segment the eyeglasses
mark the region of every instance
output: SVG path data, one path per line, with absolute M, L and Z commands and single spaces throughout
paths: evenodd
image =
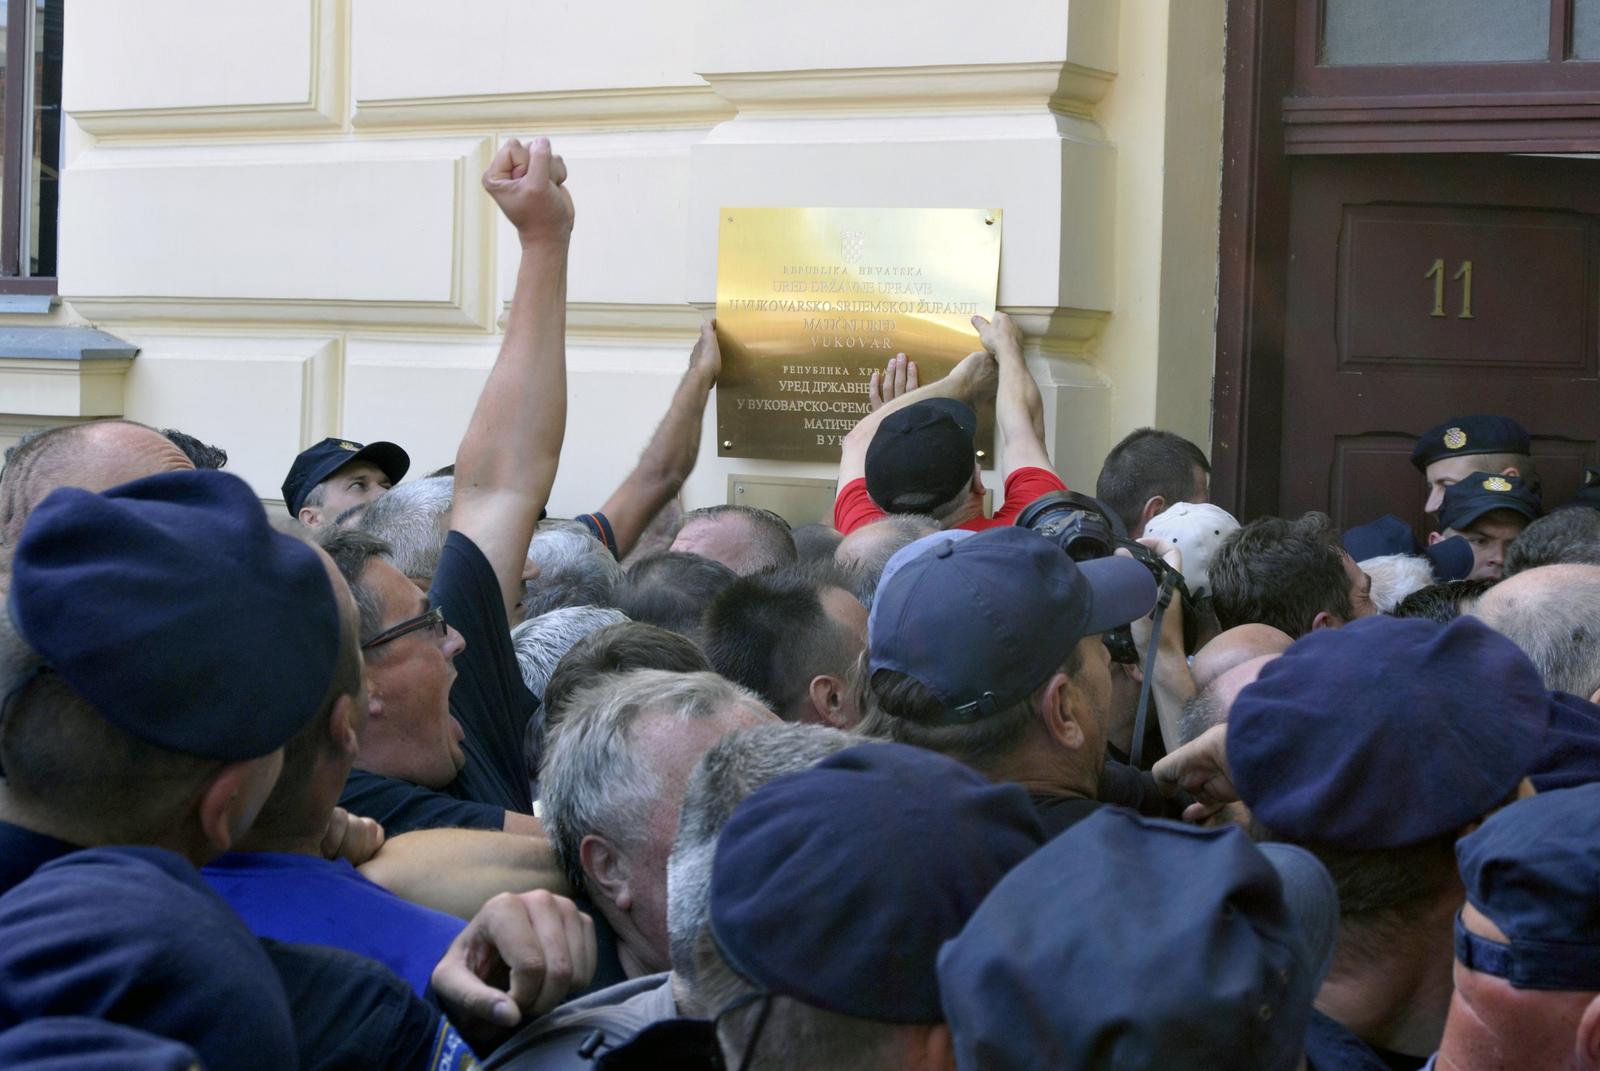
M 435 639 L 445 638 L 448 629 L 442 608 L 434 606 L 424 613 L 415 617 L 401 622 L 379 633 L 361 644 L 361 650 L 366 651 L 414 632 L 426 629 L 432 629 Z

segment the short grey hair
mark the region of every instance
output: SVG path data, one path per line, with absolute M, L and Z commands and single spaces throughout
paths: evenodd
M 614 589 L 624 576 L 621 565 L 605 546 L 581 525 L 575 522 L 548 520 L 540 523 L 530 544 L 529 557 L 539 566 L 539 576 L 527 585 L 523 601 L 526 617 L 530 619 L 560 608 L 582 606 L 604 607 L 612 605 Z
M 436 571 L 448 532 L 453 501 L 453 477 L 432 477 L 398 485 L 367 505 L 356 524 L 356 528 L 383 539 L 391 548 L 386 557 L 406 576 L 415 580 L 429 580 Z
M 806 770 L 833 754 L 863 742 L 836 729 L 811 724 L 783 723 L 735 731 L 722 739 L 703 756 L 690 777 L 680 816 L 678 831 L 667 865 L 668 897 L 668 930 L 673 968 L 695 996 L 694 949 L 701 932 L 709 927 L 710 882 L 717 838 L 738 805 L 760 787 L 781 776 Z
M 870 610 L 885 567 L 895 553 L 919 539 L 942 530 L 940 522 L 932 516 L 917 514 L 897 514 L 887 516 L 851 533 L 835 552 L 835 560 L 854 595 Z M 853 553 L 862 542 L 868 542 L 868 549 L 863 553 Z
M 1600 566 L 1565 564 L 1530 569 L 1489 589 L 1471 612 L 1519 646 L 1539 671 L 1546 688 L 1588 698 L 1600 689 Z
M 512 643 L 524 683 L 533 694 L 542 701 L 550 678 L 560 660 L 579 640 L 605 626 L 627 621 L 627 617 L 616 609 L 590 606 L 572 606 L 549 611 L 518 624 L 511 631 Z
M 641 838 L 649 806 L 662 787 L 648 760 L 633 745 L 633 727 L 646 716 L 658 716 L 681 722 L 712 717 L 733 706 L 767 711 L 755 695 L 711 672 L 683 673 L 655 670 L 637 670 L 606 676 L 574 693 L 563 705 L 562 716 L 547 741 L 540 777 L 542 817 L 558 861 L 574 891 L 586 888 L 579 847 L 586 836 L 596 835 L 621 845 L 634 845 Z
M 1385 614 L 1391 613 L 1406 596 L 1435 582 L 1431 562 L 1420 555 L 1392 554 L 1368 558 L 1357 566 L 1371 578 L 1370 596 L 1378 611 Z
M 1579 564 L 1600 565 L 1600 511 L 1587 507 L 1571 507 L 1558 509 L 1530 523 L 1516 538 L 1507 550 L 1504 566 L 1505 577 L 1509 577 L 1526 570 L 1552 564 Z

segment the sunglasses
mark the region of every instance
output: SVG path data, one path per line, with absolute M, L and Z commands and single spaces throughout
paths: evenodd
M 434 606 L 422 614 L 396 624 L 361 643 L 361 650 L 366 651 L 414 632 L 430 628 L 435 639 L 443 639 L 447 634 L 448 629 L 442 608 Z

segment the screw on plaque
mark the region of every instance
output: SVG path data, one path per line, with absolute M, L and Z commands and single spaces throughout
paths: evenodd
M 722 440 L 722 449 L 731 449 L 734 443 L 730 440 Z
M 984 221 L 986 225 L 992 225 L 996 222 L 995 218 L 992 214 L 986 215 L 986 216 Z

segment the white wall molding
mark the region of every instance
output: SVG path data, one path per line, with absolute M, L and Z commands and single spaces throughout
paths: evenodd
M 706 126 L 732 118 L 736 109 L 707 85 L 598 89 L 555 90 L 531 93 L 357 101 L 353 122 L 358 129 L 380 129 L 396 127 L 516 127 L 550 132 L 570 130 L 632 130 Z

